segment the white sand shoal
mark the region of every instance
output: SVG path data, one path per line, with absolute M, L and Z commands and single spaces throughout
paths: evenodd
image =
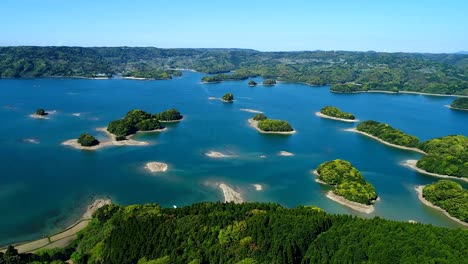
M 456 179 L 466 181 L 468 181 L 468 179 L 466 178 L 452 176 L 448 175 L 444 175 L 428 172 L 418 167 L 417 166 L 417 160 L 405 160 L 402 164 L 402 165 L 410 168 L 420 173 L 432 176 L 441 178 Z
M 319 179 L 320 176 L 318 172 L 316 171 L 318 170 L 314 170 L 313 173 L 316 177 L 315 181 L 318 183 L 325 185 L 326 185 L 333 186 Z
M 27 138 L 22 140 L 24 141 L 22 142 L 34 144 L 38 144 L 40 143 L 37 139 L 31 138 Z
M 146 162 L 145 169 L 146 169 L 153 173 L 156 172 L 163 172 L 167 171 L 168 167 L 168 165 L 164 163 L 160 162 L 148 162 L 147 164 Z
M 263 186 L 259 184 L 253 184 L 253 188 L 254 187 L 256 191 L 262 191 L 263 190 Z
M 425 186 L 416 186 L 415 189 L 418 195 L 419 200 L 425 205 L 434 209 L 438 210 L 442 212 L 448 217 L 454 221 L 464 226 L 468 227 L 468 223 L 466 223 L 450 215 L 447 211 L 440 207 L 433 204 L 429 201 L 424 198 L 423 195 L 423 190 Z
M 294 154 L 290 152 L 285 151 L 281 151 L 277 154 L 280 156 L 294 156 Z
M 296 133 L 296 131 L 295 130 L 286 132 L 267 131 L 264 131 L 259 128 L 258 127 L 258 121 L 256 121 L 251 118 L 247 120 L 249 121 L 248 122 L 251 127 L 255 128 L 258 132 L 266 134 L 279 134 L 290 135 Z
M 72 116 L 80 117 L 81 115 L 81 113 L 72 113 Z
M 383 144 L 396 148 L 413 151 L 416 152 L 423 154 L 428 154 L 425 152 L 417 148 L 407 147 L 394 144 L 384 141 L 377 137 L 367 133 L 360 131 L 355 128 L 349 128 L 351 129 L 346 129 L 343 131 L 353 132 L 361 134 L 371 138 L 378 141 Z
M 263 113 L 262 111 L 251 109 L 242 108 L 238 110 L 251 113 Z
M 221 98 L 213 97 L 208 97 L 208 100 L 221 100 Z
M 333 117 L 323 114 L 320 112 L 316 112 L 315 114 L 320 117 L 323 118 L 334 120 L 346 122 L 359 122 L 359 120 L 357 119 L 349 120 L 351 119 L 345 119 Z
M 82 219 L 91 219 L 94 212 L 105 205 L 108 205 L 112 203 L 111 199 L 98 199 L 88 206 L 86 212 L 83 214 Z
M 268 156 L 264 155 L 260 155 L 260 158 L 266 158 Z
M 227 185 L 223 183 L 221 183 L 220 185 L 219 183 L 219 187 L 223 192 L 224 198 L 224 202 L 230 202 L 239 203 L 243 203 L 243 198 L 242 198 L 240 193 L 235 191 L 230 187 Z
M 81 146 L 82 145 L 77 142 L 77 139 L 72 139 L 65 141 L 61 143 L 63 145 L 72 147 L 77 149 L 86 150 L 96 150 L 104 147 L 111 146 L 145 146 L 150 144 L 148 142 L 133 140 L 131 137 L 124 140 L 117 141 L 116 136 L 109 132 L 108 132 L 106 127 L 103 128 L 97 128 L 96 130 L 104 133 L 108 137 L 108 141 L 101 141 L 98 145 L 89 147 Z M 158 129 L 160 130 L 144 131 L 139 131 L 138 133 L 145 132 L 143 133 L 156 132 L 160 132 L 165 130 L 163 129 Z
M 326 197 L 336 202 L 346 206 L 354 210 L 364 213 L 369 214 L 373 212 L 374 210 L 374 206 L 372 205 L 366 205 L 351 201 L 348 200 L 343 197 L 337 195 L 332 192 L 334 191 L 328 191 Z
M 51 119 L 47 116 L 49 115 L 40 115 L 33 113 L 35 114 L 30 114 L 29 117 L 37 119 Z
M 210 152 L 206 152 L 205 155 L 212 158 L 221 158 L 232 157 L 232 155 L 227 155 L 220 152 L 214 151 L 208 151 Z
M 134 80 L 149 80 L 151 79 L 138 77 L 133 77 L 129 76 L 131 77 L 124 77 L 121 79 Z

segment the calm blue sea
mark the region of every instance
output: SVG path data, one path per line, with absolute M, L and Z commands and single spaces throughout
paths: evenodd
M 223 182 L 240 191 L 247 201 L 276 202 L 288 207 L 303 205 L 316 205 L 331 213 L 352 214 L 368 217 L 376 216 L 403 221 L 413 220 L 445 227 L 459 227 L 441 213 L 421 204 L 413 188 L 417 185 L 428 184 L 439 179 L 419 174 L 399 164 L 406 159 L 418 159 L 420 154 L 392 148 L 358 134 L 342 131 L 356 124 L 322 119 L 313 114 L 326 105 L 332 105 L 354 114 L 361 120 L 371 119 L 388 123 L 423 140 L 453 134 L 468 135 L 468 112 L 453 111 L 446 107 L 454 98 L 399 94 L 334 94 L 329 92 L 329 87 L 312 87 L 300 84 L 280 83 L 273 87 L 247 87 L 247 81 L 200 84 L 201 74 L 185 71 L 183 76 L 172 80 L 157 81 L 64 79 L 14 79 L 0 80 L 0 207 L 3 213 L 0 219 L 0 245 L 42 237 L 62 229 L 78 219 L 87 204 L 97 197 L 110 197 L 116 203 L 124 205 L 139 203 L 158 203 L 166 207 L 189 205 L 195 202 L 223 200 L 222 192 L 215 185 Z M 105 136 L 94 130 L 107 125 L 109 121 L 123 117 L 127 111 L 135 108 L 157 113 L 174 106 L 186 116 L 182 122 L 169 125 L 168 131 L 137 136 L 137 140 L 150 141 L 151 145 L 143 147 L 132 146 L 110 147 L 94 151 L 79 151 L 59 144 L 86 131 L 102 139 Z M 375 187 L 381 198 L 374 213 L 369 216 L 356 212 L 328 199 L 323 195 L 330 189 L 316 183 L 311 172 L 322 162 L 339 158 L 351 161 Z M 288 120 L 298 133 L 290 136 L 264 135 L 249 127 L 246 120 L 255 114 L 240 111 L 241 107 L 262 111 L 271 118 Z M 169 171 L 158 174 L 148 173 L 143 167 L 148 161 L 160 161 L 169 164 Z M 57 111 L 47 120 L 32 119 L 28 116 L 38 108 Z M 237 100 L 230 105 L 207 97 L 220 97 L 227 92 L 232 92 Z M 203 154 L 209 151 L 219 151 L 236 157 L 221 159 L 212 159 Z M 287 151 L 296 154 L 291 157 L 278 156 L 278 151 Z M 256 191 L 252 184 L 263 184 L 264 191 Z M 24 139 L 35 139 L 39 144 L 32 144 Z

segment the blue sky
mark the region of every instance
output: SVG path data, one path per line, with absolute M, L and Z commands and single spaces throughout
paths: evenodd
M 454 52 L 468 49 L 468 1 L 463 0 L 417 1 L 406 0 L 378 1 L 359 0 L 285 1 L 227 1 L 217 0 L 182 1 L 156 0 L 151 1 L 57 0 L 2 0 L 0 4 L 0 46 L 21 45 L 114 46 L 152 46 L 164 48 L 248 48 L 266 51 L 317 50 L 337 50 L 427 52 Z

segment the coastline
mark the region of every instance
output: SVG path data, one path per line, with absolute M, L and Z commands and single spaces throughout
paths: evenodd
M 468 109 L 459 108 L 450 106 L 451 105 L 446 105 L 444 106 L 450 109 L 462 111 L 468 111 Z
M 315 112 L 316 116 L 323 118 L 334 120 L 346 122 L 359 122 L 359 120 L 357 119 L 349 120 L 351 119 L 345 119 L 333 117 L 326 115 L 320 112 Z
M 314 170 L 313 173 L 316 177 L 315 179 L 315 183 L 316 182 L 324 185 L 333 186 L 319 179 L 320 175 L 317 171 L 318 170 Z
M 402 165 L 410 168 L 420 173 L 440 178 L 453 179 L 461 180 L 464 181 L 468 182 L 468 179 L 466 178 L 459 177 L 447 175 L 443 175 L 434 173 L 428 172 L 418 167 L 417 166 L 417 160 L 413 160 L 409 159 L 411 160 L 405 160 L 402 164 Z
M 413 151 L 422 154 L 426 155 L 427 153 L 419 149 L 415 148 L 407 147 L 394 144 L 387 142 L 377 137 L 367 133 L 360 131 L 355 128 L 349 128 L 351 129 L 346 129 L 343 131 L 353 132 L 361 134 L 371 138 L 378 141 L 383 144 L 396 148 Z
M 40 249 L 49 249 L 59 247 L 66 247 L 77 238 L 77 233 L 85 228 L 91 220 L 93 213 L 98 209 L 105 205 L 113 203 L 110 199 L 97 199 L 91 204 L 87 208 L 85 212 L 79 220 L 72 225 L 57 233 L 51 235 L 47 237 L 31 241 L 20 243 L 13 244 L 19 253 L 26 253 L 33 252 Z M 1 249 L 2 253 L 7 247 Z
M 453 94 L 447 95 L 449 94 L 436 94 L 420 92 L 406 91 L 400 91 L 396 92 L 381 90 L 358 91 L 352 92 L 342 92 L 329 90 L 333 93 L 345 94 L 349 94 L 368 93 L 376 93 L 395 94 L 407 94 L 422 95 L 429 96 L 448 97 L 455 97 L 468 98 L 468 96 L 464 95 L 459 95 Z
M 174 123 L 181 122 L 185 117 L 184 115 L 182 118 L 177 120 L 173 120 L 165 121 L 159 120 L 160 123 Z
M 454 221 L 466 227 L 468 227 L 468 223 L 462 221 L 450 215 L 447 211 L 440 207 L 431 203 L 431 202 L 425 199 L 423 195 L 423 190 L 425 186 L 419 185 L 421 186 L 417 186 L 414 188 L 418 195 L 419 200 L 425 205 L 432 208 L 442 212 L 449 218 Z
M 129 80 L 150 80 L 152 79 L 137 77 L 133 77 L 130 76 L 126 77 L 122 77 L 122 79 Z
M 295 130 L 291 131 L 284 132 L 264 131 L 259 128 L 258 127 L 258 121 L 256 121 L 251 118 L 248 120 L 249 125 L 254 128 L 259 132 L 265 134 L 273 134 L 290 135 L 296 133 L 296 131 Z
M 333 193 L 333 191 L 328 191 L 326 195 L 326 197 L 334 201 L 350 208 L 356 211 L 357 211 L 368 214 L 372 213 L 374 210 L 374 206 L 372 205 L 366 205 L 351 201 L 348 200 L 341 196 L 339 196 Z
M 223 183 L 220 183 L 218 187 L 222 190 L 224 197 L 224 201 L 225 203 L 229 202 L 233 202 L 238 204 L 244 202 L 242 197 L 240 193 L 235 191 L 230 187 L 227 185 Z

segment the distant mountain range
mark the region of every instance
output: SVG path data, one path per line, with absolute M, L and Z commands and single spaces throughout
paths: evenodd
M 457 54 L 468 54 L 468 51 L 459 51 L 457 52 L 455 53 Z

